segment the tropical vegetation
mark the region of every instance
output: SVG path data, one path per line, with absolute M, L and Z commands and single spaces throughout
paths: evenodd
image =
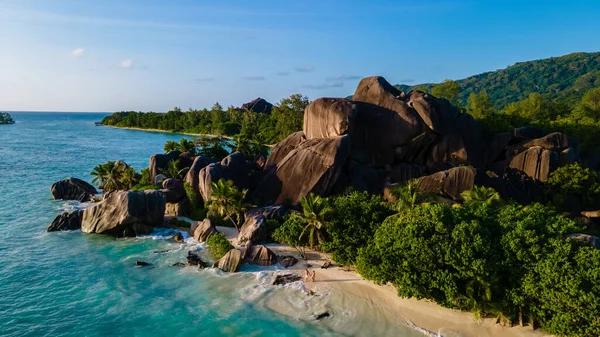
M 106 163 L 97 165 L 90 174 L 93 176 L 92 182 L 96 184 L 106 192 L 117 190 L 128 190 L 133 188 L 139 181 L 141 177 L 137 174 L 133 168 L 121 161 L 109 161 Z
M 220 179 L 216 182 L 211 182 L 211 191 L 209 200 L 205 200 L 205 205 L 208 215 L 217 216 L 228 219 L 239 232 L 247 205 L 246 198 L 247 190 L 239 190 L 236 188 L 231 180 Z
M 223 233 L 215 233 L 210 235 L 206 242 L 206 243 L 210 251 L 216 259 L 219 259 L 232 249 L 234 248 L 232 244 L 225 237 Z

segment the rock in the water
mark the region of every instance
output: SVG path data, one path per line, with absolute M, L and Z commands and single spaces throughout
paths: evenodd
M 184 267 L 185 265 L 185 264 L 181 262 L 177 262 L 171 265 L 174 267 Z
M 264 242 L 266 239 L 266 221 L 265 217 L 261 214 L 255 214 L 250 216 L 246 217 L 245 221 L 241 228 L 239 233 L 236 239 L 238 245 L 243 246 L 249 242 L 253 244 Z
M 68 212 L 63 213 L 55 218 L 47 229 L 48 232 L 54 231 L 69 230 L 75 230 L 81 228 L 81 221 L 83 210 L 78 210 L 74 211 Z
M 332 315 L 328 312 L 325 312 L 315 315 L 315 320 L 319 321 L 320 320 L 324 318 L 330 317 Z
M 142 261 L 136 261 L 135 264 L 137 266 L 149 266 L 152 264 Z
M 460 194 L 464 191 L 472 189 L 474 185 L 477 172 L 477 170 L 471 167 L 458 167 L 443 171 L 418 179 L 420 192 L 429 192 L 442 195 L 446 195 L 455 200 L 462 200 Z
M 351 143 L 349 134 L 344 136 L 325 139 L 314 139 L 306 141 L 293 150 L 262 180 L 255 193 L 255 197 L 263 203 L 269 204 L 278 203 L 289 205 L 297 205 L 301 198 L 312 192 L 318 195 L 327 195 L 335 183 L 341 171 L 349 156 L 351 149 Z
M 191 251 L 188 251 L 188 255 L 186 259 L 186 261 L 188 265 L 197 266 L 202 269 L 206 268 L 207 264 L 201 259 L 199 255 Z
M 567 236 L 568 238 L 580 241 L 596 249 L 600 249 L 600 238 L 591 235 L 578 233 L 576 234 L 570 234 Z
M 393 86 L 382 77 L 378 76 L 372 76 L 361 80 L 352 98 L 357 107 L 357 117 L 352 128 L 352 134 L 354 146 L 365 150 L 365 163 L 377 166 L 393 165 L 396 147 L 412 143 L 413 139 L 423 133 L 424 127 L 423 123 L 417 112 L 404 101 L 404 94 Z
M 276 144 L 272 149 L 264 167 L 265 170 L 269 170 L 275 167 L 294 149 L 300 144 L 307 140 L 302 130 L 290 135 L 282 141 Z
M 103 201 L 84 210 L 81 228 L 82 232 L 87 233 L 95 233 L 106 234 L 119 237 L 123 237 L 134 236 L 142 234 L 149 234 L 154 226 L 160 226 L 163 224 L 166 200 L 165 195 L 159 191 L 150 190 L 141 192 L 129 191 L 115 191 L 108 193 Z
M 75 200 L 83 202 L 91 200 L 94 194 L 98 193 L 94 187 L 88 183 L 80 179 L 71 177 L 57 182 L 52 185 L 50 190 L 52 195 L 53 199 L 58 200 Z
M 252 111 L 258 113 L 271 113 L 273 106 L 273 105 L 264 99 L 263 99 L 259 97 L 251 101 L 252 102 L 244 103 L 241 107 L 242 109 L 246 111 Z
M 184 242 L 184 238 L 182 234 L 178 232 L 174 235 L 173 240 L 176 242 Z
M 280 256 L 279 261 L 279 263 L 282 267 L 287 268 L 292 266 L 296 264 L 298 261 L 295 257 L 287 255 L 288 256 Z
M 217 233 L 215 226 L 211 223 L 210 219 L 206 218 L 202 222 L 196 221 L 193 222 L 190 228 L 190 234 L 199 242 L 203 242 L 207 240 L 212 234 Z
M 249 255 L 248 260 L 249 263 L 262 266 L 270 266 L 275 264 L 278 262 L 278 258 L 276 254 L 267 247 L 263 245 L 259 245 L 257 246 L 253 246 Z
M 223 256 L 223 257 L 214 263 L 212 267 L 220 269 L 226 272 L 230 272 L 232 273 L 237 271 L 242 261 L 242 252 L 237 249 L 232 249 Z
M 173 161 L 178 159 L 181 153 L 180 151 L 170 151 L 170 152 L 166 154 L 156 154 L 151 156 L 149 165 L 150 177 L 151 181 L 156 181 L 157 174 L 160 174 L 161 170 L 167 169 L 170 161 Z
M 277 274 L 272 284 L 275 285 L 284 285 L 289 283 L 296 282 L 302 280 L 302 277 L 299 275 L 291 273 L 291 274 Z
M 186 195 L 186 190 L 185 192 L 183 181 L 177 179 L 171 178 L 167 178 L 169 179 L 164 180 L 162 184 L 163 188 L 163 192 L 165 193 L 168 203 L 176 203 L 182 200 Z
M 248 182 L 248 178 L 249 168 L 244 155 L 240 152 L 236 152 L 226 157 L 219 163 L 212 163 L 200 170 L 198 177 L 198 189 L 204 201 L 209 200 L 212 190 L 211 183 L 216 182 L 221 179 L 232 180 L 235 186 L 240 189 L 245 188 Z
M 307 139 L 322 138 L 329 138 L 343 135 L 347 133 L 355 117 L 356 110 L 352 101 L 342 98 L 318 98 L 307 106 L 304 113 L 303 132 Z

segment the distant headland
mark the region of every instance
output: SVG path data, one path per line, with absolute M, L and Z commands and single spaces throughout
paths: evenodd
M 15 123 L 13 117 L 12 119 L 11 115 L 5 112 L 0 112 L 0 124 L 13 124 Z

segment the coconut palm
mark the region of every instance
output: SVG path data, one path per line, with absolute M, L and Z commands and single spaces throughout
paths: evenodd
M 160 169 L 161 173 L 168 177 L 182 180 L 185 176 L 186 175 L 188 170 L 189 170 L 189 166 L 182 169 L 179 169 L 179 159 L 175 160 L 168 163 L 168 165 L 166 169 Z
M 480 204 L 484 204 L 492 206 L 501 202 L 500 196 L 498 192 L 492 188 L 487 187 L 483 186 L 473 186 L 472 190 L 462 191 L 461 196 L 466 203 Z
M 120 161 L 109 161 L 106 163 L 97 165 L 90 174 L 93 176 L 92 182 L 96 184 L 105 191 L 109 191 L 123 189 L 128 189 L 137 183 L 138 176 L 133 168 Z
M 435 194 L 428 192 L 424 192 L 420 191 L 418 179 L 409 180 L 405 185 L 394 189 L 391 193 L 397 200 L 392 206 L 393 210 L 400 212 L 407 209 L 412 208 L 421 203 L 430 202 L 435 200 Z
M 205 202 L 205 205 L 208 210 L 208 215 L 217 215 L 230 220 L 238 231 L 240 230 L 239 225 L 241 222 L 243 217 L 243 213 L 246 209 L 247 205 L 245 201 L 247 190 L 245 189 L 240 191 L 233 185 L 233 181 L 229 180 L 221 179 L 216 182 L 211 182 L 211 187 L 212 191 L 209 200 Z
M 302 209 L 302 213 L 295 213 L 295 215 L 307 223 L 307 224 L 300 235 L 299 239 L 308 234 L 309 244 L 312 249 L 315 245 L 315 238 L 320 245 L 324 240 L 324 230 L 327 224 L 326 218 L 332 211 L 328 204 L 327 199 L 311 193 L 302 198 L 300 202 Z

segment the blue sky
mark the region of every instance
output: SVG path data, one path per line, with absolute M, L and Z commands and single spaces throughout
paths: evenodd
M 412 84 L 462 78 L 482 72 L 503 68 L 516 62 L 562 55 L 578 51 L 600 51 L 600 1 L 412 1 L 296 0 L 249 1 L 61 0 L 0 0 L 0 110 L 87 111 L 147 110 L 165 111 L 177 105 L 184 109 L 210 107 L 216 100 L 225 106 L 238 105 L 260 96 L 272 102 L 299 92 L 311 98 L 352 95 L 360 77 L 383 75 L 392 83 Z

